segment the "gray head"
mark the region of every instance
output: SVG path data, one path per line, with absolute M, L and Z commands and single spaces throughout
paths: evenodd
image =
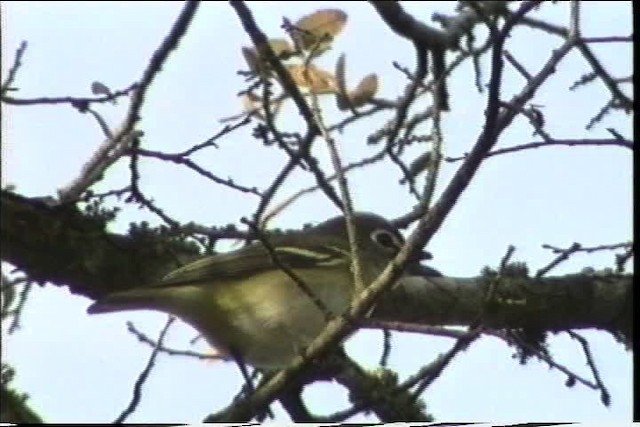
M 364 212 L 354 212 L 353 216 L 357 239 L 359 245 L 367 245 L 374 244 L 380 249 L 387 252 L 391 258 L 396 255 L 404 243 L 404 239 L 396 227 L 383 217 L 372 213 Z M 308 231 L 324 235 L 333 234 L 342 238 L 347 235 L 346 226 L 346 218 L 343 216 L 338 216 L 321 223 Z M 417 255 L 417 260 L 431 259 L 431 255 L 426 251 Z

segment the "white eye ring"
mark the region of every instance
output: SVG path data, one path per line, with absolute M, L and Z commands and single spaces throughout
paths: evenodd
M 396 235 L 384 229 L 377 229 L 372 232 L 370 236 L 373 242 L 385 250 L 389 250 L 395 252 L 399 250 L 402 246 L 402 243 Z

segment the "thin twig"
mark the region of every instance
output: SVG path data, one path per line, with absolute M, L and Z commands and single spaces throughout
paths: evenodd
M 581 36 L 580 23 L 580 0 L 571 0 L 569 5 L 570 9 L 569 37 L 569 38 L 573 40 L 577 40 Z
M 175 356 L 184 356 L 193 357 L 202 360 L 225 360 L 224 356 L 217 354 L 208 354 L 187 350 L 178 350 L 167 347 L 160 341 L 152 339 L 136 327 L 132 322 L 128 322 L 127 327 L 128 331 L 138 338 L 139 341 L 148 345 L 160 352 Z
M 557 254 L 561 253 L 565 253 L 566 251 L 571 250 L 574 252 L 583 252 L 590 253 L 599 251 L 610 250 L 625 249 L 634 247 L 632 242 L 623 242 L 621 243 L 612 244 L 606 245 L 601 245 L 590 247 L 583 247 L 582 245 L 575 244 L 568 249 L 564 249 L 560 248 L 547 244 L 542 245 L 543 248 L 552 250 L 552 252 Z M 575 247 L 573 246 L 578 245 L 578 247 L 573 248 Z
M 568 378 L 572 378 L 589 388 L 596 390 L 599 387 L 594 382 L 590 381 L 575 373 L 565 366 L 554 360 L 548 355 L 531 345 L 523 341 L 518 341 L 516 345 L 523 347 L 530 353 L 534 355 L 542 361 L 549 365 L 549 367 L 554 368 L 565 374 Z M 488 330 L 484 332 L 486 335 L 493 336 L 502 340 L 511 345 L 514 339 L 503 332 L 499 331 Z
M 392 335 L 390 330 L 386 328 L 382 329 L 383 335 L 383 350 L 380 358 L 379 365 L 382 367 L 386 367 L 388 364 L 388 360 L 390 356 L 391 352 L 391 345 Z
M 298 199 L 303 196 L 319 190 L 320 186 L 316 184 L 298 191 L 273 208 L 264 215 L 263 222 L 266 223 L 274 217 L 292 204 Z M 343 167 L 343 175 L 355 169 L 370 165 L 383 159 L 386 153 L 386 149 L 371 156 L 349 164 Z M 327 182 L 331 182 L 337 178 L 337 173 L 326 177 Z
M 289 163 L 285 166 L 265 193 L 254 215 L 254 221 L 258 224 L 262 224 L 261 217 L 267 206 L 277 190 L 297 164 L 305 160 L 310 169 L 315 176 L 318 184 L 329 198 L 342 210 L 342 205 L 334 190 L 327 182 L 315 159 L 310 156 L 311 145 L 319 132 L 313 113 L 304 98 L 295 82 L 271 47 L 265 35 L 257 25 L 250 10 L 243 1 L 233 0 L 229 3 L 235 10 L 245 31 L 249 35 L 257 50 L 262 53 L 269 64 L 273 69 L 284 90 L 291 96 L 307 126 L 307 131 L 296 154 L 290 157 Z
M 118 98 L 128 95 L 133 92 L 138 88 L 138 83 L 134 83 L 124 89 L 112 92 L 112 93 L 100 96 L 92 97 L 73 97 L 69 96 L 53 97 L 21 98 L 17 98 L 6 96 L 2 96 L 2 102 L 13 105 L 20 106 L 45 105 L 51 105 L 68 104 L 81 112 L 85 112 L 88 107 L 92 104 L 100 104 L 110 102 L 112 102 Z
M 337 177 L 338 187 L 340 192 L 343 211 L 346 221 L 346 228 L 350 251 L 351 259 L 351 269 L 356 293 L 361 293 L 364 289 L 365 285 L 363 277 L 360 254 L 353 215 L 353 203 L 351 197 L 347 180 L 343 170 L 342 162 L 335 141 L 329 133 L 324 122 L 318 100 L 318 97 L 312 94 L 312 110 L 316 124 L 322 137 L 325 141 L 328 147 L 335 174 Z
M 358 327 L 365 329 L 374 329 L 391 330 L 401 332 L 409 332 L 458 339 L 466 335 L 466 331 L 459 330 L 416 323 L 394 321 L 380 320 L 369 318 L 365 318 L 358 322 Z
M 614 80 L 597 59 L 584 39 L 580 38 L 574 41 L 579 50 L 592 67 L 593 71 L 597 74 L 611 93 L 613 98 L 617 100 L 624 110 L 628 112 L 633 110 L 633 101 L 622 92 Z M 567 28 L 549 23 L 535 18 L 527 17 L 523 17 L 520 23 L 561 37 L 568 41 L 569 38 L 569 31 Z M 512 16 L 512 12 L 508 12 L 507 16 Z
M 418 224 L 414 232 L 407 238 L 407 242 L 378 278 L 354 300 L 346 317 L 339 317 L 331 321 L 320 335 L 304 350 L 303 355 L 294 359 L 289 367 L 280 371 L 244 401 L 236 403 L 214 417 L 210 417 L 206 420 L 221 419 L 238 421 L 250 419 L 255 413 L 267 407 L 279 394 L 284 387 L 297 378 L 299 374 L 310 362 L 314 356 L 326 351 L 346 336 L 353 328 L 351 319 L 360 317 L 369 311 L 372 305 L 381 293 L 392 286 L 402 273 L 404 266 L 413 258 L 415 253 L 427 243 L 435 233 L 461 194 L 473 177 L 483 158 L 495 144 L 498 136 L 513 120 L 515 114 L 509 111 L 499 114 L 499 100 L 502 72 L 502 52 L 505 40 L 522 17 L 539 4 L 539 0 L 522 3 L 517 12 L 507 20 L 496 38 L 492 55 L 493 63 L 485 128 L 469 157 L 444 191 L 440 199 Z M 573 46 L 569 43 L 556 51 L 538 75 L 534 77 L 518 100 L 523 104 L 529 101 L 541 84 L 545 82 L 561 59 L 568 53 Z
M 216 183 L 244 193 L 252 194 L 258 196 L 262 196 L 262 194 L 256 187 L 248 187 L 237 184 L 231 179 L 224 179 L 217 176 L 211 172 L 203 168 L 190 159 L 186 158 L 180 154 L 171 154 L 141 149 L 136 149 L 135 152 L 137 155 L 159 159 L 168 161 L 185 166 L 203 176 Z M 130 150 L 130 155 L 133 154 L 134 150 Z
M 475 51 L 471 52 L 469 51 L 461 52 L 447 67 L 445 75 L 448 76 L 463 63 L 466 58 L 473 55 L 480 55 L 487 51 L 493 44 L 493 38 L 488 38 L 486 43 Z M 375 144 L 391 133 L 394 128 L 395 119 L 393 119 L 378 130 L 372 133 L 367 139 L 367 144 Z M 410 128 L 431 117 L 432 113 L 430 109 L 426 109 L 425 111 L 418 113 L 404 124 L 403 127 Z M 385 109 L 397 109 L 405 97 L 401 97 L 400 101 L 376 100 L 380 105 L 373 108 L 372 114 Z M 433 89 L 436 80 L 432 80 L 427 83 L 422 85 L 418 90 L 416 97 L 422 96 L 427 92 Z M 337 129 L 340 130 L 347 124 L 356 119 L 352 117 L 346 119 L 335 126 L 342 126 Z M 423 91 L 422 86 L 426 87 Z M 361 116 L 365 114 L 361 112 Z M 329 130 L 333 130 L 332 126 Z
M 397 108 L 395 117 L 390 131 L 387 135 L 386 147 L 389 158 L 398 165 L 402 172 L 404 178 L 409 184 L 409 190 L 419 198 L 419 194 L 415 188 L 414 183 L 409 170 L 397 155 L 393 151 L 399 133 L 405 123 L 406 118 L 411 104 L 416 99 L 418 92 L 417 92 L 428 72 L 427 63 L 427 50 L 424 46 L 414 43 L 414 47 L 416 55 L 416 71 L 414 80 L 406 87 L 404 95 Z
M 602 380 L 600 376 L 599 371 L 597 367 L 593 358 L 589 344 L 586 339 L 577 333 L 570 330 L 567 332 L 571 338 L 575 339 L 580 343 L 588 365 L 594 377 L 594 379 L 598 388 L 601 392 L 601 399 L 602 403 L 606 406 L 610 406 L 611 400 L 611 396 L 608 390 Z
M 133 140 L 141 136 L 140 131 L 134 131 L 134 127 L 140 119 L 140 113 L 144 100 L 145 94 L 171 53 L 185 34 L 192 20 L 199 5 L 199 1 L 187 0 L 180 14 L 159 47 L 152 56 L 132 95 L 128 111 L 123 123 L 113 137 L 105 141 L 83 168 L 79 177 L 66 187 L 58 191 L 58 197 L 62 203 L 77 200 L 84 191 L 103 177 L 105 170 L 118 160 L 129 148 Z
M 619 86 L 608 72 L 604 68 L 591 49 L 587 44 L 580 40 L 577 44 L 578 49 L 593 69 L 593 70 L 599 77 L 612 94 L 612 96 L 626 113 L 633 111 L 633 101 L 625 94 L 621 90 Z
M 245 31 L 250 37 L 257 51 L 261 53 L 272 68 L 277 76 L 284 90 L 291 96 L 310 131 L 315 125 L 313 118 L 313 114 L 303 97 L 298 87 L 288 71 L 284 67 L 282 63 L 271 47 L 265 35 L 259 28 L 256 23 L 250 10 L 246 5 L 244 1 L 236 0 L 232 0 L 228 3 L 235 9 Z M 317 128 L 314 133 L 317 133 Z
M 113 139 L 113 135 L 105 120 L 100 113 L 91 108 L 87 108 L 87 112 L 93 116 L 97 122 L 104 136 L 109 140 Z
M 196 145 L 185 151 L 178 154 L 180 156 L 187 157 L 204 148 L 212 146 L 218 148 L 217 144 L 214 142 L 223 136 L 228 134 L 234 131 L 239 128 L 244 126 L 250 123 L 250 117 L 247 116 L 243 119 L 239 121 L 234 124 L 228 124 L 221 130 L 213 136 L 209 138 L 205 141 L 201 143 Z
M 508 62 L 528 81 L 530 81 L 532 77 L 530 73 L 525 69 L 523 65 L 519 63 L 511 53 L 507 50 L 506 49 L 503 53 Z
M 439 108 L 434 108 L 433 115 L 433 125 L 431 135 L 430 135 L 433 142 L 430 154 L 431 156 L 423 191 L 420 200 L 420 206 L 425 212 L 429 209 L 435 193 L 440 167 L 442 162 L 443 142 L 443 138 L 441 128 L 441 112 Z
M 585 43 L 602 43 L 623 42 L 633 42 L 633 36 L 607 36 L 605 37 L 583 37 L 582 40 Z
M 500 112 L 500 93 L 504 63 L 502 52 L 507 36 L 523 16 L 539 4 L 539 1 L 530 1 L 521 4 L 517 12 L 508 19 L 498 34 L 494 36 L 494 43 L 492 47 L 492 73 L 489 86 L 484 128 L 473 148 L 466 159 L 449 182 L 438 201 L 425 216 L 424 211 L 420 205 L 407 214 L 392 221 L 396 226 L 403 227 L 421 217 L 418 228 L 414 233 L 415 240 L 419 240 L 423 245 L 429 242 L 430 237 L 423 236 L 433 236 L 470 182 L 486 155 L 495 145 L 501 133 L 513 120 L 517 112 L 510 110 Z M 553 72 L 562 58 L 572 49 L 573 45 L 567 42 L 554 52 L 542 69 L 510 103 L 517 105 L 525 105 Z
M 9 70 L 7 77 L 3 83 L 0 89 L 0 94 L 4 102 L 4 96 L 6 92 L 13 89 L 11 86 L 15 80 L 17 72 L 22 65 L 22 60 L 25 52 L 28 45 L 27 41 L 23 40 L 20 44 L 16 51 L 13 64 Z
M 536 278 L 540 278 L 545 275 L 554 268 L 563 262 L 569 259 L 570 256 L 575 253 L 581 248 L 580 244 L 576 242 L 572 246 L 565 250 L 561 251 L 557 257 L 552 260 L 549 264 L 542 268 L 538 270 L 535 276 Z
M 464 350 L 484 332 L 484 326 L 480 326 L 475 328 L 470 328 L 463 337 L 458 338 L 456 342 L 451 349 L 444 354 L 440 354 L 432 363 L 422 368 L 415 374 L 400 385 L 401 389 L 407 390 L 415 386 L 414 397 L 416 400 L 439 376 L 455 357 L 459 353 Z
M 134 200 L 138 202 L 160 217 L 171 229 L 175 229 L 179 228 L 179 222 L 168 216 L 162 209 L 158 207 L 144 195 L 139 186 L 140 176 L 138 165 L 139 161 L 139 145 L 138 138 L 132 141 L 132 149 L 130 153 L 130 162 L 129 166 L 131 174 L 130 175 L 131 200 Z
M 133 413 L 140 402 L 141 398 L 142 388 L 155 364 L 156 359 L 159 352 L 159 347 L 163 342 L 170 327 L 176 318 L 170 315 L 157 340 L 158 345 L 153 350 L 145 367 L 138 377 L 134 385 L 132 398 L 129 404 L 113 422 L 113 424 L 121 424 Z
M 18 301 L 15 307 L 12 311 L 13 318 L 11 323 L 7 331 L 11 335 L 21 328 L 21 322 L 22 316 L 28 297 L 33 289 L 33 282 L 27 280 L 23 278 L 19 278 L 16 282 L 24 282 L 24 285 L 19 294 Z
M 609 139 L 567 139 L 557 140 L 555 139 L 550 141 L 545 141 L 535 142 L 509 147 L 499 149 L 492 151 L 484 157 L 487 158 L 495 156 L 529 149 L 550 147 L 555 146 L 617 146 L 634 150 L 634 142 L 629 140 Z M 453 162 L 463 160 L 469 155 L 467 153 L 466 155 L 457 157 L 450 157 L 444 158 L 448 162 Z

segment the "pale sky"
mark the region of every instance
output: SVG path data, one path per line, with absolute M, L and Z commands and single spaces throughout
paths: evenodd
M 628 241 L 632 237 L 631 151 L 617 147 L 551 147 L 488 159 L 428 247 L 435 257 L 431 264 L 448 276 L 477 276 L 484 265 L 497 266 L 510 243 L 518 247 L 514 258 L 528 263 L 533 272 L 554 258 L 541 244 L 569 247 L 574 241 L 590 246 Z M 35 288 L 22 316 L 22 329 L 3 340 L 2 357 L 18 371 L 13 385 L 30 396 L 29 404 L 48 422 L 107 422 L 115 419 L 131 399 L 132 387 L 151 350 L 126 331 L 125 320 L 130 320 L 152 337 L 158 333 L 167 317 L 156 312 L 89 316 L 85 311 L 91 301 L 70 294 L 66 288 L 48 285 Z M 30 43 L 17 77 L 15 97 L 60 96 L 90 96 L 91 81 L 98 80 L 117 90 L 135 82 L 181 9 L 181 2 L 5 2 L 2 6 L 2 80 L 21 40 Z M 597 365 L 613 399 L 609 409 L 600 404 L 599 393 L 580 385 L 567 389 L 564 375 L 536 361 L 520 367 L 509 346 L 494 338 L 484 338 L 460 355 L 424 395 L 428 411 L 440 421 L 477 421 L 522 422 L 535 420 L 630 421 L 632 413 L 632 355 L 605 333 L 586 331 Z M 242 111 L 237 93 L 245 86 L 235 71 L 246 68 L 240 49 L 251 42 L 227 2 L 203 3 L 188 33 L 162 70 L 146 99 L 139 128 L 144 131 L 143 148 L 176 153 L 208 138 L 220 129 L 219 119 Z M 72 180 L 103 139 L 94 119 L 67 106 L 3 107 L 2 184 L 15 184 L 20 195 L 51 196 Z M 340 52 L 347 53 L 347 79 L 353 86 L 368 73 L 377 72 L 381 81 L 380 97 L 396 99 L 405 83 L 404 76 L 391 65 L 394 60 L 413 70 L 414 56 L 412 45 L 390 31 L 367 2 L 248 2 L 260 27 L 271 37 L 286 37 L 280 26 L 284 15 L 294 20 L 319 8 L 342 7 L 350 21 L 330 52 L 317 63 L 331 71 Z M 227 405 L 243 383 L 235 365 L 162 355 L 145 387 L 141 404 L 128 422 L 196 422 Z M 259 199 L 219 187 L 183 168 L 147 159 L 141 165 L 141 189 L 176 220 L 213 226 L 235 222 L 253 212 Z M 556 138 L 609 138 L 608 126 L 632 139 L 631 117 L 615 112 L 589 133 L 583 129 L 609 96 L 600 81 L 571 93 L 566 89 L 589 69 L 581 55 L 571 54 L 533 100 L 544 111 L 548 131 Z M 265 187 L 287 159 L 281 152 L 261 146 L 248 127 L 219 141 L 220 149 L 205 150 L 194 158 L 201 166 L 244 185 Z M 460 156 L 471 148 L 484 121 L 485 94 L 477 94 L 469 62 L 449 79 L 452 111 L 444 117 L 445 155 Z M 414 202 L 398 184 L 399 169 L 388 163 L 349 175 L 356 208 L 392 217 L 405 213 Z M 450 339 L 394 333 L 390 367 L 398 371 L 401 381 L 454 344 Z M 589 36 L 627 36 L 632 33 L 631 2 L 584 2 L 583 33 Z M 523 28 L 510 37 L 506 47 L 534 74 L 561 43 L 558 38 Z M 274 226 L 293 228 L 336 215 L 336 209 L 320 194 L 313 194 L 276 218 Z M 365 137 L 391 117 L 387 113 L 363 120 L 336 137 L 347 163 L 378 151 L 365 143 Z M 346 392 L 335 384 L 308 386 L 309 409 L 323 415 L 347 406 Z M 630 43 L 593 45 L 597 57 L 617 77 L 627 77 L 633 68 Z M 367 368 L 375 369 L 382 349 L 381 332 L 358 333 L 347 344 L 348 352 Z M 559 362 L 590 379 L 590 374 L 578 345 L 563 333 L 550 339 L 550 350 Z M 613 252 L 578 254 L 555 270 L 552 275 L 575 273 L 587 266 L 602 268 L 612 266 Z M 452 13 L 454 2 L 404 2 L 406 10 L 429 23 L 433 12 Z M 499 148 L 537 140 L 522 117 L 500 138 Z M 128 162 L 124 160 L 109 169 L 96 191 L 123 187 L 129 180 Z M 123 233 L 132 221 L 160 222 L 153 214 L 126 205 L 111 230 Z M 545 4 L 536 16 L 565 26 L 569 3 Z M 196 331 L 181 323 L 171 329 L 168 346 L 187 349 Z M 278 202 L 314 181 L 310 175 L 298 171 L 276 198 Z M 116 128 L 126 113 L 126 98 L 116 105 L 97 106 L 110 125 Z M 506 100 L 522 88 L 523 79 L 508 66 L 501 97 Z M 293 107 L 287 104 L 278 122 L 283 130 L 292 131 L 303 126 Z M 440 191 L 460 163 L 444 164 L 438 187 Z M 331 167 L 324 145 L 317 143 L 315 152 L 327 170 Z M 331 124 L 343 117 L 327 99 L 326 112 Z M 483 76 L 485 83 L 490 71 L 485 59 Z M 415 146 L 409 154 L 418 154 L 423 147 Z M 428 104 L 416 102 L 416 112 Z

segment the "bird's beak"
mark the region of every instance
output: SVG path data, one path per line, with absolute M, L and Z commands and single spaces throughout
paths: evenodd
M 436 270 L 430 267 L 423 265 L 419 262 L 432 259 L 433 257 L 431 253 L 427 251 L 422 251 L 417 253 L 410 263 L 408 264 L 404 274 L 411 276 L 418 276 L 427 277 L 442 276 L 442 274 Z
M 423 265 L 419 263 L 414 263 L 407 267 L 405 274 L 409 276 L 432 277 L 442 277 L 442 274 L 438 271 L 430 267 Z
M 411 259 L 412 262 L 418 263 L 421 261 L 429 260 L 433 258 L 432 254 L 430 252 L 426 251 L 420 251 L 415 254 Z

